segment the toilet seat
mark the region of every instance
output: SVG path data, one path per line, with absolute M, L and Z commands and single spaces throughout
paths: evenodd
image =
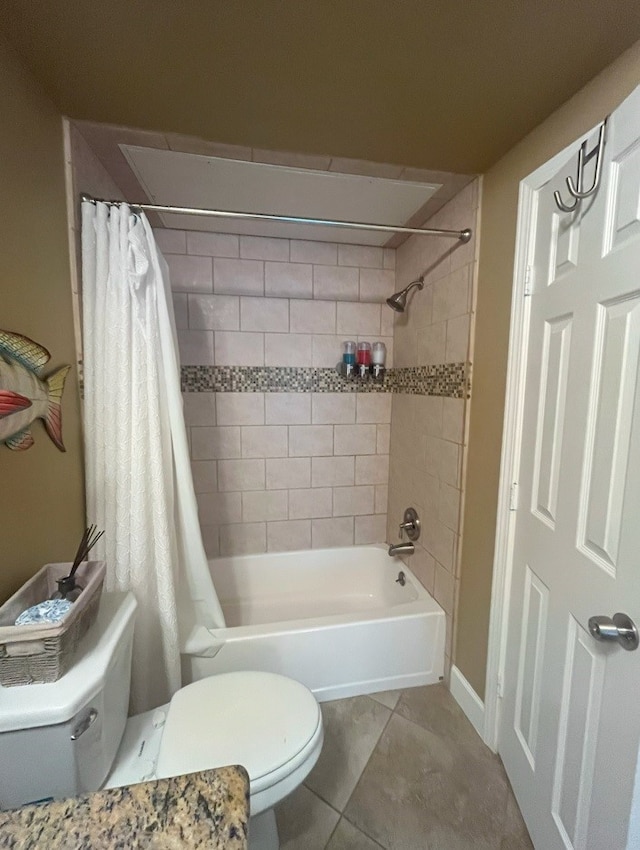
M 309 690 L 298 682 L 278 674 L 243 671 L 212 676 L 185 686 L 174 695 L 169 706 L 158 757 L 156 775 L 160 778 L 231 764 L 242 764 L 250 777 L 251 814 L 255 815 L 272 806 L 297 787 L 315 764 L 322 745 L 322 720 L 319 705 Z

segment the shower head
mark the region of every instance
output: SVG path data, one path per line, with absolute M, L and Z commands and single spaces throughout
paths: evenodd
M 405 311 L 408 294 L 413 287 L 422 290 L 424 285 L 424 277 L 420 276 L 417 280 L 411 282 L 402 290 L 394 294 L 385 301 L 394 311 L 401 313 Z

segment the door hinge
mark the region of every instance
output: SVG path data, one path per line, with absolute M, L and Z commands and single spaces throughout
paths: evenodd
M 533 271 L 531 266 L 527 265 L 525 272 L 524 287 L 524 296 L 530 296 L 532 292 L 532 283 Z
M 510 500 L 509 511 L 516 511 L 518 508 L 518 482 L 513 482 L 511 486 L 510 495 Z

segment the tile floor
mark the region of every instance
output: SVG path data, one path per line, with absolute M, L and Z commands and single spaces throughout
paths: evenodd
M 324 746 L 318 762 L 304 784 L 276 809 L 282 850 L 468 850 L 533 850 L 501 762 L 483 743 L 445 687 L 439 684 L 329 702 L 322 705 L 325 730 Z

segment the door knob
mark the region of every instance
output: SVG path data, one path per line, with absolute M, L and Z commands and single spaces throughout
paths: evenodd
M 638 631 L 634 623 L 626 614 L 621 613 L 617 613 L 611 618 L 599 615 L 590 617 L 588 623 L 589 630 L 591 634 L 596 640 L 603 641 L 616 641 L 626 650 L 635 650 L 639 644 L 639 636 Z

